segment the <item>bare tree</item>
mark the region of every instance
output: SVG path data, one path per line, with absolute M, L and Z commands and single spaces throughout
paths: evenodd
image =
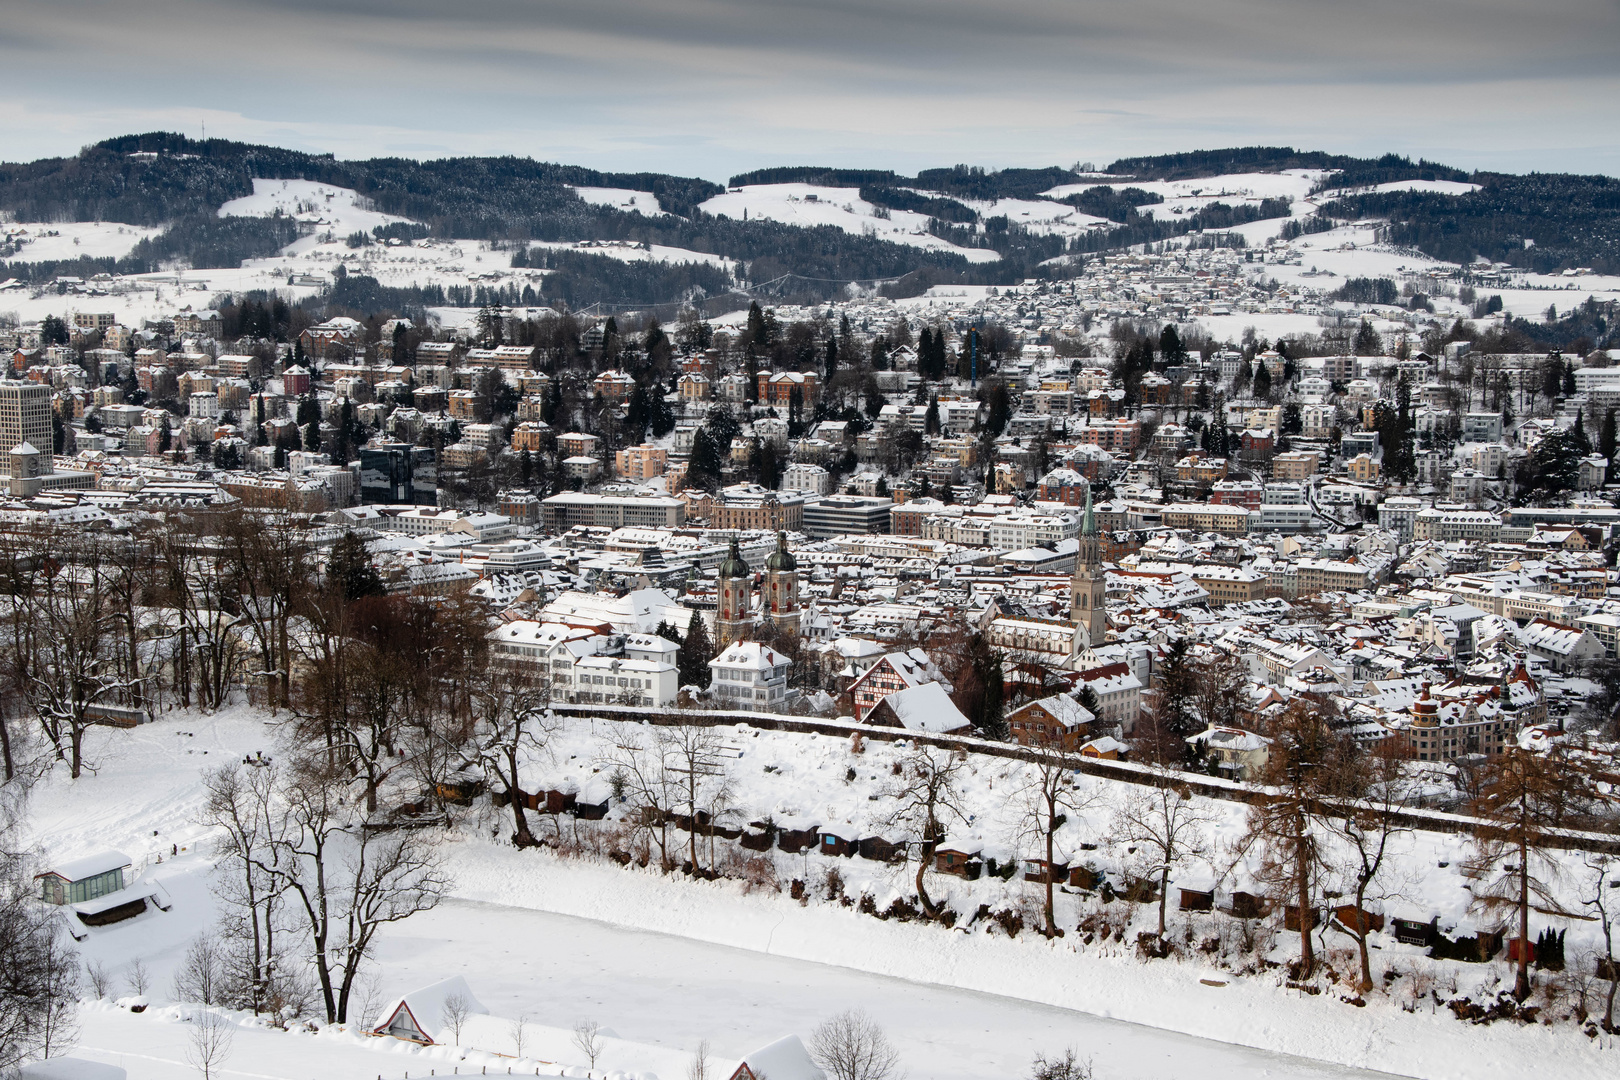
M 515 665 L 491 664 L 487 683 L 471 692 L 476 726 L 474 735 L 478 756 L 485 770 L 499 780 L 505 791 L 514 819 L 514 844 L 520 848 L 536 845 L 526 817 L 521 769 L 522 760 L 534 754 L 545 752 L 557 725 L 545 709 L 550 699 L 550 677 L 536 677 Z
M 523 1058 L 529 1020 L 527 1014 L 521 1014 L 510 1022 L 509 1030 L 514 1046 L 514 1057 L 519 1059 Z
M 1554 888 L 1562 870 L 1548 843 L 1550 830 L 1560 827 L 1576 802 L 1587 792 L 1588 782 L 1562 755 L 1508 748 L 1488 764 L 1479 794 L 1471 809 L 1483 822 L 1475 828 L 1472 848 L 1464 869 L 1476 878 L 1473 907 L 1488 914 L 1506 914 L 1517 922 L 1519 944 L 1514 995 L 1521 1002 L 1530 995 L 1529 954 L 1529 916 L 1532 905 L 1557 914 L 1568 914 Z
M 1315 971 L 1316 958 L 1311 935 L 1315 912 L 1313 901 L 1321 874 L 1331 869 L 1323 848 L 1321 831 L 1332 800 L 1356 796 L 1362 775 L 1357 766 L 1354 741 L 1333 729 L 1327 708 L 1309 700 L 1298 697 L 1278 720 L 1263 780 L 1273 789 L 1249 809 L 1248 829 L 1239 847 L 1257 846 L 1261 854 L 1257 877 L 1297 910 L 1301 950 L 1297 977 L 1308 980 Z
M 1074 780 L 1072 767 L 1062 754 L 1049 750 L 1037 749 L 1020 796 L 1023 808 L 1020 831 L 1023 838 L 1033 839 L 1041 846 L 1045 863 L 1043 916 L 1046 936 L 1052 938 L 1059 934 L 1055 919 L 1053 868 L 1056 860 L 1056 836 L 1069 820 L 1097 801 L 1096 793 L 1083 791 Z
M 594 1069 L 602 1048 L 600 1032 L 600 1024 L 593 1020 L 581 1019 L 573 1025 L 572 1043 L 586 1056 L 589 1068 Z
M 643 729 L 635 728 L 621 733 L 605 751 L 602 760 L 613 776 L 616 787 L 622 785 L 624 799 L 636 809 L 630 821 L 658 849 L 660 868 L 667 873 L 672 867 L 668 832 L 670 814 L 680 795 L 680 778 L 673 770 L 674 762 L 666 742 Z
M 434 907 L 450 885 L 433 847 L 413 832 L 379 834 L 360 821 L 352 801 L 343 798 L 344 778 L 340 770 L 328 769 L 317 756 L 284 773 L 278 792 L 285 818 L 275 831 L 275 859 L 260 862 L 260 869 L 275 876 L 302 917 L 328 1023 L 346 1023 L 352 989 L 380 927 Z
M 946 837 L 946 826 L 951 818 L 965 822 L 966 816 L 961 807 L 957 779 L 964 763 L 951 752 L 918 745 L 902 760 L 900 776 L 886 788 L 884 795 L 895 804 L 888 822 L 904 829 L 918 846 L 919 861 L 914 884 L 924 915 L 930 919 L 937 919 L 942 912 L 927 893 L 924 879 L 938 846 Z
M 211 1080 L 214 1075 L 222 1071 L 224 1063 L 230 1055 L 234 1038 L 235 1024 L 229 1019 L 211 1010 L 205 1010 L 196 1017 L 190 1031 L 186 1059 L 193 1068 L 202 1073 L 204 1080 Z
M 310 583 L 308 540 L 296 522 L 285 512 L 239 511 L 223 520 L 218 541 L 228 571 L 227 586 L 245 616 L 258 651 L 261 670 L 255 674 L 264 681 L 272 708 L 291 704 L 290 624 Z
M 1032 1062 L 1030 1080 L 1092 1080 L 1093 1068 L 1090 1059 L 1079 1060 L 1074 1047 L 1068 1047 L 1063 1053 L 1049 1058 L 1043 1054 L 1037 1054 Z
M 206 1006 L 222 1005 L 222 993 L 226 982 L 225 959 L 217 939 L 206 931 L 193 939 L 182 962 L 176 969 L 173 976 L 173 992 L 177 1001 L 201 1003 Z
M 1212 814 L 1194 804 L 1190 790 L 1167 771 L 1156 771 L 1154 785 L 1133 789 L 1117 809 L 1112 820 L 1110 835 L 1114 842 L 1140 846 L 1146 853 L 1147 870 L 1159 877 L 1159 895 L 1157 935 L 1161 942 L 1165 940 L 1169 883 L 1171 870 L 1191 859 L 1204 857 L 1206 850 L 1207 829 L 1214 819 Z
M 710 1080 L 710 1065 L 709 1061 L 710 1045 L 706 1039 L 699 1043 L 688 1066 L 686 1080 Z
M 455 1045 L 459 1046 L 460 1036 L 470 1014 L 470 1006 L 466 997 L 457 991 L 446 996 L 441 1007 L 441 1022 L 452 1031 Z
M 1582 904 L 1594 910 L 1600 923 L 1603 951 L 1597 962 L 1597 974 L 1608 983 L 1602 1026 L 1604 1031 L 1613 1034 L 1615 1030 L 1613 1019 L 1614 1005 L 1617 993 L 1620 989 L 1620 968 L 1614 954 L 1614 925 L 1617 912 L 1607 896 L 1607 891 L 1616 884 L 1610 877 L 1614 861 L 1608 854 L 1594 853 L 1585 858 L 1585 866 L 1592 874 L 1590 895 L 1581 897 Z
M 839 1014 L 823 1022 L 812 1035 L 809 1051 L 813 1060 L 835 1080 L 888 1080 L 896 1075 L 900 1062 L 899 1056 L 880 1026 L 864 1010 L 854 1009 Z
M 98 1000 L 105 999 L 109 992 L 111 985 L 111 978 L 104 964 L 99 961 L 86 960 L 84 964 L 85 977 Z
M 732 788 L 721 757 L 719 738 L 713 728 L 696 724 L 658 728 L 655 737 L 662 745 L 662 756 L 668 763 L 666 770 L 673 774 L 689 817 L 689 859 L 694 874 L 700 871 L 697 842 L 700 818 L 707 818 L 710 827 L 730 800 Z
M 1400 883 L 1390 881 L 1394 858 L 1389 848 L 1393 837 L 1408 830 L 1399 825 L 1400 813 L 1405 808 L 1404 787 L 1400 782 L 1400 765 L 1394 754 L 1383 754 L 1370 761 L 1372 772 L 1367 794 L 1359 801 L 1345 804 L 1344 817 L 1330 820 L 1330 827 L 1343 840 L 1347 856 L 1343 868 L 1355 906 L 1352 925 L 1338 918 L 1333 925 L 1356 940 L 1361 971 L 1358 991 L 1365 994 L 1374 988 L 1370 952 L 1370 937 L 1374 931 L 1367 905 L 1370 899 L 1386 900 L 1400 893 Z
M 50 535 L 40 540 L 49 547 L 38 555 L 43 574 L 35 589 L 26 596 L 28 618 L 40 628 L 33 640 L 34 656 L 30 667 L 29 700 L 58 759 L 68 763 L 71 777 L 78 780 L 85 768 L 83 738 L 103 706 L 124 701 L 139 684 L 120 669 L 117 647 L 117 620 L 110 592 L 112 578 L 103 563 L 106 552 L 100 537 Z
M 145 996 L 148 990 L 150 978 L 148 971 L 142 959 L 137 956 L 128 966 L 125 976 L 126 984 L 131 994 L 138 996 Z
M 296 968 L 282 972 L 279 949 L 285 916 L 284 895 L 288 879 L 278 872 L 278 860 L 287 854 L 278 830 L 289 822 L 278 803 L 276 766 L 256 758 L 253 764 L 228 764 L 204 776 L 206 800 L 201 821 L 217 829 L 214 849 L 224 870 L 219 894 L 225 902 L 227 913 L 223 921 L 229 980 L 234 1004 L 259 1012 L 268 1007 L 280 984 L 296 979 Z
M 7 1075 L 25 1060 L 61 1052 L 72 1042 L 79 970 L 78 955 L 61 940 L 56 912 L 39 903 L 30 867 L 19 842 L 23 783 L 16 780 L 0 785 L 0 1075 Z

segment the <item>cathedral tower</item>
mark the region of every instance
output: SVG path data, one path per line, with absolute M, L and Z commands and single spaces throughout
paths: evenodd
M 1107 628 L 1106 585 L 1100 552 L 1100 540 L 1092 503 L 1091 489 L 1088 485 L 1074 573 L 1071 585 L 1071 620 L 1087 634 L 1086 644 L 1094 648 L 1103 644 Z

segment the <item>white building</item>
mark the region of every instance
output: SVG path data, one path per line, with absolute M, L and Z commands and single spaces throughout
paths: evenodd
M 827 495 L 831 489 L 830 473 L 819 465 L 801 462 L 792 462 L 784 470 L 781 487 L 783 491 L 802 492 L 815 495 Z
M 493 656 L 529 672 L 539 684 L 549 687 L 552 699 L 577 703 L 623 704 L 651 708 L 673 707 L 678 697 L 678 670 L 674 662 L 675 643 L 649 635 L 600 634 L 589 628 L 521 619 L 503 625 L 488 635 Z
M 738 641 L 732 643 L 709 664 L 712 675 L 711 690 L 720 706 L 735 709 L 768 712 L 781 712 L 797 693 L 788 688 L 788 677 L 792 668 L 792 661 L 785 655 L 757 642 Z

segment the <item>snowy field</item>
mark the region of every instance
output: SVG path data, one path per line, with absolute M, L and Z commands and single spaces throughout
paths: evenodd
M 911 211 L 889 210 L 887 219 L 876 216 L 879 208 L 859 198 L 859 188 L 836 188 L 800 183 L 750 185 L 733 189 L 705 201 L 700 208 L 707 213 L 741 219 L 746 215 L 805 227 L 829 225 L 857 235 L 869 235 L 892 242 L 925 249 L 957 252 L 972 262 L 992 262 L 1000 258 L 993 250 L 957 247 L 926 232 L 928 215 Z
M 18 245 L 18 250 L 7 261 L 41 262 L 78 259 L 82 257 L 103 258 L 121 258 L 128 255 L 139 241 L 161 233 L 162 229 L 111 222 L 55 222 L 40 223 L 0 224 L 0 240 L 8 239 Z
M 737 881 L 702 882 L 511 847 L 494 839 L 510 832 L 509 812 L 480 805 L 444 840 L 444 855 L 457 882 L 452 901 L 383 933 L 373 986 L 384 997 L 460 973 L 492 1014 L 565 1030 L 587 1017 L 617 1033 L 604 1068 L 677 1078 L 699 1039 L 733 1057 L 789 1031 L 805 1036 L 827 1015 L 858 1004 L 876 1016 L 902 1050 L 912 1077 L 997 1078 L 1022 1073 L 1032 1053 L 1073 1045 L 1096 1062 L 1100 1079 L 1203 1076 L 1353 1077 L 1375 1072 L 1438 1078 L 1530 1075 L 1551 1066 L 1559 1077 L 1611 1076 L 1620 1051 L 1571 1027 L 1469 1026 L 1426 1004 L 1411 1013 L 1378 994 L 1363 1008 L 1287 990 L 1275 974 L 1237 978 L 1201 958 L 1142 964 L 1123 943 L 1087 945 L 1073 930 L 1060 940 L 878 920 L 820 899 L 804 907 L 777 891 L 746 893 Z M 176 713 L 132 731 L 95 730 L 88 756 L 100 769 L 75 784 L 57 773 L 34 794 L 35 840 L 53 860 L 119 847 L 174 900 L 172 909 L 90 932 L 80 948 L 121 977 L 139 957 L 152 974 L 148 1014 L 92 1006 L 82 1017 L 81 1057 L 123 1066 L 132 1078 L 174 1076 L 188 1030 L 166 1004 L 172 971 L 192 937 L 215 920 L 206 832 L 197 825 L 203 770 L 276 745 L 260 715 L 241 709 L 209 719 Z M 728 764 L 744 814 L 772 813 L 781 822 L 876 825 L 871 799 L 897 748 L 873 742 L 856 758 L 844 739 L 722 728 Z M 244 1027 L 232 1065 L 240 1076 L 345 1080 L 441 1070 L 454 1050 L 421 1051 L 333 1031 L 298 1035 Z M 1019 807 L 1017 765 L 978 758 L 960 836 L 1008 857 Z M 840 869 L 850 895 L 868 892 L 882 904 L 908 887 L 904 869 L 860 860 L 776 854 L 777 871 L 823 889 L 827 868 Z M 615 723 L 574 721 L 557 738 L 552 759 L 533 761 L 529 783 L 589 782 L 604 744 L 625 734 Z M 934 875 L 930 887 L 960 910 L 1030 901 L 1035 886 L 991 880 L 969 883 Z M 1059 840 L 1065 854 L 1100 836 L 1122 785 L 1095 782 L 1103 802 L 1082 812 Z M 1429 869 L 1408 888 L 1412 903 L 1454 912 L 1462 901 L 1455 871 Z M 1410 841 L 1411 866 L 1455 865 L 1460 840 L 1426 834 Z M 490 1021 L 465 1061 L 502 1064 L 501 1025 Z M 1498 963 L 1456 967 L 1463 990 L 1506 974 Z M 1211 804 L 1217 836 L 1240 827 L 1238 807 Z M 1422 965 L 1414 950 L 1385 940 L 1378 961 Z M 1063 895 L 1058 920 L 1068 928 L 1094 901 Z M 564 1037 L 552 1032 L 546 1059 L 573 1066 Z M 540 835 L 573 820 L 531 816 Z M 1590 930 L 1570 929 L 1571 956 Z M 1193 865 L 1184 880 L 1209 875 Z
M 628 212 L 636 211 L 648 216 L 655 216 L 663 213 L 654 193 L 629 189 L 581 186 L 576 186 L 572 189 L 583 200 L 594 205 L 606 206 Z

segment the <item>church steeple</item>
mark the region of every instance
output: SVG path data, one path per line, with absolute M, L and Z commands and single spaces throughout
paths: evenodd
M 798 569 L 796 559 L 788 547 L 785 532 L 778 531 L 778 548 L 768 556 L 766 563 L 763 602 L 762 607 L 777 630 L 796 635 L 800 625 Z
M 1076 562 L 1071 587 L 1071 620 L 1086 634 L 1086 644 L 1093 647 L 1103 644 L 1107 629 L 1106 584 L 1101 557 L 1099 532 L 1092 500 L 1091 488 L 1088 483 L 1076 555 Z
M 746 640 L 752 628 L 752 572 L 740 554 L 738 541 L 735 536 L 731 539 L 728 557 L 719 565 L 718 574 L 716 632 L 718 647 L 722 649 L 733 641 Z

